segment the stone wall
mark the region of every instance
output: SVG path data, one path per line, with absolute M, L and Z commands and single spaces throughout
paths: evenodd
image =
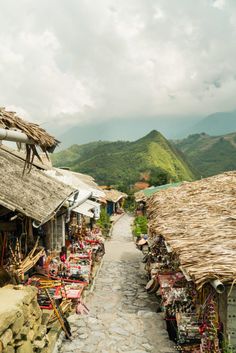
M 39 353 L 46 350 L 45 348 L 48 344 L 46 332 L 46 326 L 42 324 L 42 312 L 37 302 L 37 290 L 33 287 L 7 285 L 6 287 L 0 288 L 0 353 L 31 353 L 35 352 Z

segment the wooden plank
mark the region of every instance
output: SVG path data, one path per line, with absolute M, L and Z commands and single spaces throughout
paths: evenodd
M 16 231 L 16 223 L 14 222 L 0 222 L 0 231 L 5 231 L 12 232 Z

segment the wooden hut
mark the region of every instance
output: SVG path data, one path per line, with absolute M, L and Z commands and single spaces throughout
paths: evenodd
M 21 241 L 22 245 L 22 252 L 28 253 L 34 245 L 38 237 L 40 238 L 40 244 L 46 249 L 60 249 L 64 230 L 64 220 L 66 212 L 64 205 L 66 200 L 72 196 L 77 190 L 56 180 L 45 174 L 41 168 L 31 165 L 31 171 L 23 174 L 25 162 L 21 155 L 2 146 L 0 149 L 0 181 L 1 185 L 0 196 L 0 231 L 1 253 L 1 265 L 3 265 L 7 259 L 7 253 L 10 243 L 14 245 L 17 239 Z
M 119 213 L 122 209 L 125 198 L 127 198 L 127 194 L 124 193 L 114 189 L 110 189 L 108 190 L 104 190 L 107 203 L 106 208 L 107 206 L 107 212 L 110 216 L 116 213 Z
M 159 280 L 161 291 L 163 290 L 163 278 L 165 277 L 172 295 L 172 316 L 169 316 L 167 304 L 167 319 L 171 317 L 175 321 L 178 334 L 176 340 L 180 340 L 182 345 L 181 352 L 223 352 L 223 347 L 236 350 L 236 209 L 236 172 L 228 172 L 216 176 L 189 183 L 156 193 L 148 202 L 149 230 L 153 251 L 155 255 L 157 272 L 156 276 Z M 173 285 L 179 282 L 182 277 L 182 300 L 175 297 L 180 291 L 181 285 Z M 190 316 L 196 319 L 191 321 Z M 189 307 L 186 305 L 189 300 Z

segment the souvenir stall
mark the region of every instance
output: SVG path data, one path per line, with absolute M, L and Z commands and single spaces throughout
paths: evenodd
M 0 216 L 1 265 L 10 273 L 17 283 L 23 280 L 26 274 L 29 275 L 31 270 L 38 262 L 42 257 L 47 249 L 46 243 L 51 239 L 52 235 L 51 228 L 46 226 L 51 224 L 52 219 L 56 219 L 58 211 L 62 209 L 64 204 L 69 197 L 74 194 L 75 190 L 68 186 L 45 175 L 42 171 L 42 167 L 31 165 L 30 173 L 22 174 L 25 166 L 25 162 L 21 155 L 15 151 L 11 151 L 5 147 L 0 149 L 0 164 L 4 166 L 1 170 Z
M 95 200 L 105 196 L 94 181 L 92 177 L 67 171 L 63 172 L 43 163 L 36 146 L 40 147 L 43 152 L 52 152 L 59 142 L 35 124 L 26 123 L 12 112 L 7 112 L 1 107 L 0 112 L 0 119 L 3 128 L 1 132 L 3 138 L 26 143 L 26 150 L 22 153 L 2 145 L 0 140 L 1 189 L 0 199 L 0 287 L 10 283 L 37 287 L 38 302 L 42 310 L 47 311 L 49 319 L 44 322 L 49 327 L 56 320 L 58 320 L 67 337 L 70 337 L 70 329 L 64 313 L 74 307 L 77 313 L 87 313 L 88 309 L 82 300 L 84 288 L 91 282 L 91 276 L 94 262 L 99 260 L 104 252 L 103 240 L 99 235 L 97 231 L 92 229 L 93 222 L 87 228 L 79 215 L 76 219 L 72 210 L 78 206 L 85 205 L 91 219 L 98 219 L 100 214 L 100 205 Z M 92 200 L 88 200 L 91 196 Z
M 76 307 L 77 312 L 85 308 L 84 303 L 81 308 L 83 290 L 91 283 L 94 264 L 101 259 L 104 253 L 104 240 L 101 236 L 101 233 L 97 227 L 90 229 L 84 217 L 76 212 L 71 212 L 70 216 L 70 220 L 66 225 L 66 245 L 62 247 L 60 252 L 55 250 L 48 252 L 40 266 L 38 266 L 35 274 L 28 280 L 27 284 L 34 285 L 38 288 L 38 301 L 42 309 L 52 309 L 52 304 L 48 294 L 46 294 L 44 289 L 48 287 L 48 292 L 52 298 L 60 300 L 60 306 L 62 310 L 69 309 L 68 300 L 72 306 Z
M 173 189 L 160 192 L 150 199 L 148 212 L 149 220 L 149 252 L 146 256 L 145 265 L 149 278 L 146 288 L 148 293 L 156 293 L 157 298 L 164 316 L 169 337 L 176 343 L 176 349 L 180 352 L 203 353 L 223 353 L 236 351 L 236 317 L 235 313 L 236 293 L 235 285 L 236 281 L 236 252 L 235 219 L 232 212 L 236 205 L 234 192 L 236 185 L 236 172 L 229 172 L 208 179 L 182 185 Z
M 220 352 L 218 336 L 222 333 L 222 327 L 218 317 L 219 308 L 217 306 L 217 293 L 212 286 L 208 286 L 202 291 L 198 291 L 194 282 L 183 272 L 176 256 L 171 252 L 170 247 L 166 246 L 163 237 L 156 237 L 154 244 L 150 246 L 150 250 L 145 267 L 149 275 L 149 280 L 146 286 L 147 293 L 155 293 L 159 300 L 160 306 L 164 314 L 164 318 L 166 322 L 166 326 L 170 339 L 176 342 L 176 349 L 182 352 L 202 353 L 215 352 Z
M 43 256 L 28 279 L 25 285 L 34 285 L 38 290 L 38 302 L 42 310 L 48 312 L 48 329 L 54 324 L 55 320 L 59 320 L 62 328 L 65 332 L 66 336 L 70 337 L 69 325 L 64 314 L 74 309 L 77 314 L 87 314 L 89 310 L 83 301 L 84 290 L 90 285 L 93 277 L 93 270 L 96 262 L 101 260 L 104 253 L 104 241 L 97 226 L 90 230 L 84 217 L 76 212 L 71 212 L 69 221 L 66 225 L 65 235 L 66 239 L 66 245 L 61 247 L 61 251 L 56 250 L 48 251 Z

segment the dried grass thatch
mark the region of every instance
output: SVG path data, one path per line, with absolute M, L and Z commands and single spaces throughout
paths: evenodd
M 76 190 L 68 185 L 54 179 L 44 173 L 44 172 L 33 166 L 30 174 L 26 174 L 22 177 L 22 170 L 24 166 L 24 161 L 20 158 L 0 148 L 0 181 L 1 185 L 0 198 L 0 205 L 1 205 L 8 209 L 22 214 L 35 220 L 40 223 L 44 223 L 51 218 L 61 206 Z
M 59 141 L 49 134 L 43 129 L 39 125 L 25 121 L 21 118 L 17 116 L 15 112 L 10 112 L 5 110 L 2 106 L 0 109 L 0 127 L 2 128 L 19 131 L 27 135 L 27 137 L 36 144 L 26 144 L 26 166 L 30 167 L 35 156 L 41 161 L 41 159 L 38 153 L 35 145 L 39 146 L 43 152 L 47 154 L 47 152 L 53 152 L 56 147 L 59 143 Z
M 105 197 L 107 201 L 110 201 L 114 203 L 118 202 L 119 200 L 123 198 L 127 198 L 128 195 L 124 193 L 114 189 L 109 189 L 111 190 L 104 190 L 106 196 Z
M 148 205 L 151 235 L 162 235 L 172 249 L 178 256 L 182 267 L 195 282 L 199 289 L 207 282 L 213 279 L 219 278 L 223 283 L 230 283 L 236 280 L 236 172 L 228 172 L 213 177 L 190 183 L 186 183 L 178 187 L 163 191 L 156 194 L 149 200 Z
M 145 195 L 143 191 L 144 190 L 140 190 L 140 191 L 134 193 L 134 197 L 136 202 L 146 202 L 147 197 Z

